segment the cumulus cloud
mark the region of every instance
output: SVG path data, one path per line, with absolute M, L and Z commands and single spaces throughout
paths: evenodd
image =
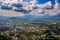
M 13 11 L 14 9 L 18 9 L 19 11 L 19 8 L 14 7 L 13 6 L 13 10 L 7 12 L 8 11 L 4 11 L 4 14 L 1 9 L 0 13 L 3 13 L 1 14 L 0 15 L 13 16 L 21 16 L 30 15 L 34 15 L 43 16 L 47 15 L 51 16 L 56 15 L 59 13 L 60 13 L 60 10 L 57 9 L 59 9 L 58 5 L 59 7 L 59 2 L 58 4 L 57 0 L 55 2 L 54 10 L 52 7 L 53 5 L 52 6 L 51 1 L 49 1 L 46 3 L 42 4 L 38 4 L 37 1 L 38 0 L 32 0 L 28 2 L 25 2 L 22 0 L 19 1 L 22 6 L 21 8 L 26 11 L 32 10 L 29 12 L 28 11 L 26 15 L 26 12 L 17 12 Z M 16 0 L 12 0 L 14 1 L 9 2 L 11 1 L 6 2 L 8 1 L 5 2 L 3 1 L 5 3 L 10 3 L 10 7 L 13 3 L 18 3 L 18 1 Z M 36 9 L 33 8 L 37 7 L 36 8 Z M 2 4 L 4 5 L 6 4 Z M 11 12 L 12 12 L 12 13 L 11 14 Z
M 55 7 L 53 8 L 58 9 L 59 9 L 59 8 L 60 4 L 59 6 L 60 2 L 59 4 L 58 0 L 55 0 Z
M 42 8 L 51 7 L 52 5 L 50 0 L 49 2 L 42 4 L 37 4 L 38 9 L 39 8 Z
M 52 9 L 50 10 L 46 10 L 45 13 L 47 15 L 53 16 L 58 14 L 59 12 L 60 14 L 60 10 Z
M 51 13 L 51 15 L 54 15 L 51 13 L 51 11 L 50 11 L 51 9 L 50 8 L 52 7 L 51 1 L 48 2 L 44 4 L 36 4 L 37 9 L 34 10 L 33 8 L 32 12 L 29 13 L 33 15 L 45 16 L 44 15 L 47 15 L 47 14 L 50 15 L 50 13 Z M 50 9 L 49 11 L 48 9 Z M 49 8 L 47 9 L 47 8 Z M 47 11 L 46 11 L 47 10 Z M 52 11 L 53 12 L 53 11 Z M 49 14 L 48 13 L 49 13 Z
M 30 10 L 34 9 L 32 8 L 36 6 L 37 2 L 36 0 L 32 0 L 29 2 L 24 2 L 22 3 L 23 7 L 23 9 Z
M 23 16 L 27 15 L 21 12 L 17 12 L 13 11 L 9 10 L 11 11 L 7 10 L 1 10 L 0 8 L 0 16 Z
M 52 6 L 51 1 L 48 2 L 43 5 L 49 6 Z
M 43 9 L 37 9 L 35 10 L 31 10 L 33 11 L 28 14 L 34 15 L 43 16 L 45 14 L 41 12 L 43 12 Z

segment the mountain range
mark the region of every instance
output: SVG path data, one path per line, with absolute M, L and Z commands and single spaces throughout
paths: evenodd
M 35 19 L 39 20 L 37 19 L 48 20 L 60 20 L 60 15 L 51 16 L 45 15 L 46 16 L 41 16 L 31 15 L 28 15 L 24 16 L 20 16 L 10 17 L 4 16 L 0 16 L 0 19 L 12 19 L 10 20 L 14 19 L 12 20 L 21 19 Z

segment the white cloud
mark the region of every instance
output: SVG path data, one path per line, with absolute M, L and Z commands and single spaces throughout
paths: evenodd
M 52 6 L 51 1 L 48 2 L 44 4 L 47 8 L 47 6 Z
M 1 10 L 0 8 L 0 16 L 24 16 L 27 15 L 21 12 L 17 12 L 9 10 Z
M 50 9 L 52 10 L 46 10 L 45 13 L 47 15 L 53 16 L 54 15 L 58 15 L 56 14 L 60 13 L 60 10 L 54 9 Z
M 41 9 L 48 8 L 46 7 L 51 7 L 52 5 L 50 0 L 49 2 L 42 4 L 36 4 L 37 7 Z
M 60 4 L 56 3 L 54 8 L 57 9 L 59 9 L 58 6 Z
M 55 0 L 55 7 L 53 8 L 58 9 L 59 9 L 59 3 L 57 1 L 59 0 Z
M 33 0 L 29 2 L 24 2 L 22 3 L 23 7 L 23 9 L 30 10 L 34 9 L 32 8 L 36 6 L 37 2 L 36 0 Z
M 52 16 L 55 15 L 60 12 L 60 10 L 58 10 L 59 8 L 58 9 L 59 4 L 56 0 L 56 3 L 54 7 L 54 9 L 50 9 L 48 10 L 44 8 L 50 8 L 52 6 L 51 1 L 48 2 L 44 4 L 37 4 L 37 1 L 35 0 L 33 0 L 29 2 L 23 2 L 23 0 L 20 0 L 21 5 L 22 3 L 22 8 L 26 10 L 33 10 L 28 14 L 27 12 L 27 15 L 31 14 L 29 15 L 36 15 L 41 16 L 48 15 Z M 26 14 L 22 12 L 18 13 L 20 12 L 8 11 L 9 12 L 5 11 L 2 11 L 1 9 L 0 14 L 0 15 L 13 16 L 25 16 Z M 17 3 L 17 0 L 15 0 L 11 2 L 9 2 L 11 1 L 7 2 L 12 4 L 13 3 Z M 37 9 L 33 9 L 33 7 L 37 7 Z M 14 9 L 15 9 L 15 8 L 14 7 Z M 46 10 L 47 10 L 47 11 L 46 12 Z M 11 14 L 11 12 L 12 12 L 12 13 Z M 1 15 L 1 13 L 2 13 L 2 14 Z
M 34 15 L 43 16 L 45 14 L 41 14 L 43 11 L 43 9 L 38 9 L 34 10 L 31 10 L 33 11 L 28 14 Z

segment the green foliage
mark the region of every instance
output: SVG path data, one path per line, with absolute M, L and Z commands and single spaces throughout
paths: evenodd
M 13 40 L 9 37 L 5 37 L 7 36 L 0 35 L 0 40 Z

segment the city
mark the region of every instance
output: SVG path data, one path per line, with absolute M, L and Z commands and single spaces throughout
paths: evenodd
M 0 40 L 60 40 L 60 0 L 0 0 Z
M 19 20 L 21 19 L 13 19 L 15 20 L 11 19 L 7 20 L 9 19 L 5 20 L 0 20 L 0 35 L 3 35 L 8 37 L 9 39 L 7 40 L 48 40 L 46 39 L 55 40 L 60 40 L 60 20 L 43 20 L 39 19 L 39 20 L 34 19 L 30 19 L 24 20 L 25 19 Z M 18 20 L 18 21 L 17 22 L 17 20 Z

